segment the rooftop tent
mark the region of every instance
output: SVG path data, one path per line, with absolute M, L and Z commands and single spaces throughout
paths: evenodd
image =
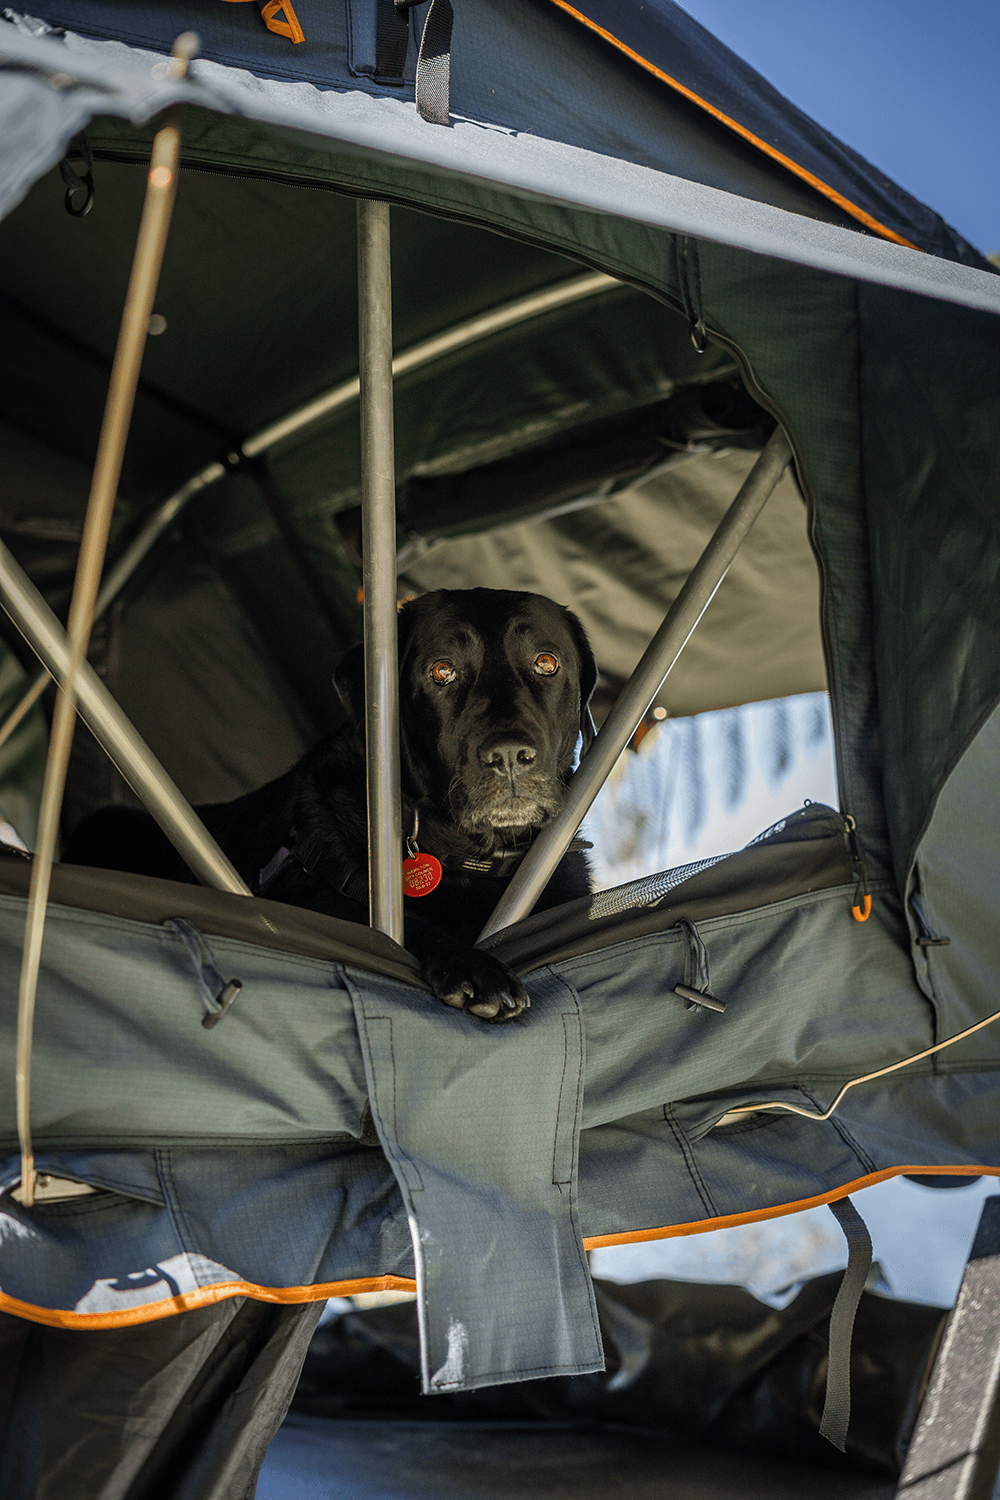
M 421 1281 L 425 1383 L 594 1368 L 593 1301 L 579 1245 L 761 1217 L 905 1169 L 997 1173 L 994 1029 L 849 1096 L 825 1124 L 763 1110 L 775 1099 L 822 1112 L 844 1083 L 958 1033 L 994 1009 L 1000 841 L 992 795 L 1000 692 L 996 417 L 1000 281 L 946 225 L 806 120 L 671 4 L 455 3 L 446 126 L 418 114 L 412 77 L 429 7 L 413 7 L 401 84 L 379 71 L 374 5 L 294 5 L 303 41 L 268 29 L 256 4 L 59 4 L 0 28 L 3 335 L 3 542 L 57 611 L 64 610 L 153 131 L 166 106 L 181 106 L 182 180 L 157 305 L 167 329 L 149 342 L 116 514 L 119 551 L 165 501 L 179 500 L 163 537 L 103 617 L 92 658 L 137 726 L 192 801 L 232 795 L 282 769 L 330 717 L 330 668 L 358 627 L 354 194 L 392 202 L 399 556 L 404 588 L 487 582 L 530 587 L 549 575 L 594 634 L 609 700 L 643 649 L 637 604 L 666 603 L 777 420 L 793 445 L 795 469 L 775 494 L 661 700 L 676 713 L 830 685 L 843 812 L 855 819 L 875 904 L 868 924 L 850 919 L 856 882 L 838 814 L 808 810 L 733 860 L 615 903 L 522 923 L 496 940 L 529 974 L 533 1025 L 517 1036 L 518 1088 L 508 1090 L 511 1049 L 423 1006 L 406 955 L 369 931 L 218 894 L 66 869 L 56 872 L 38 1014 L 33 1109 L 37 1156 L 50 1172 L 109 1194 L 68 1260 L 65 1223 L 4 1202 L 26 1259 L 5 1270 L 3 1307 L 41 1323 L 94 1328 L 153 1319 L 237 1295 L 288 1303 L 383 1278 Z M 459 1360 L 444 1309 L 479 1305 L 465 1271 L 497 1220 L 509 1225 L 510 1261 L 496 1269 L 492 1310 Z M 460 1149 L 436 1134 L 432 1069 L 412 1065 L 434 1026 L 451 1069 L 453 1107 L 480 1120 Z M 685 921 L 702 934 L 726 1016 L 694 1016 L 670 996 L 698 956 Z M 66 819 L 123 792 L 81 735 Z M 211 1032 L 198 1026 L 211 973 L 240 972 L 248 1001 Z M 2 860 L 4 945 L 20 949 L 25 869 Z M 164 77 L 163 54 L 194 23 L 202 52 L 184 83 Z M 65 154 L 95 193 L 86 217 L 66 215 Z M 5 784 L 25 788 L 45 722 L 36 716 Z M 17 1181 L 10 1066 L 3 1066 L 9 1184 Z M 537 1298 L 530 1336 L 515 1316 L 526 1287 Z M 425 1259 L 435 1234 L 460 1248 L 442 1264 Z M 574 1107 L 558 1084 L 568 1064 L 582 1087 Z M 28 657 L 10 628 L 11 679 Z M 519 1142 L 518 1170 L 491 1142 Z M 432 1238 L 411 1242 L 406 1212 Z

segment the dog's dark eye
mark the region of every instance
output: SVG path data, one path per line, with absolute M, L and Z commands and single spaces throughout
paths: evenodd
M 536 656 L 533 665 L 534 671 L 541 675 L 553 675 L 559 670 L 559 662 L 557 657 L 551 653 L 544 652 Z
M 453 683 L 457 678 L 457 672 L 452 664 L 444 659 L 435 663 L 430 670 L 430 674 L 435 682 L 441 685 L 447 685 Z

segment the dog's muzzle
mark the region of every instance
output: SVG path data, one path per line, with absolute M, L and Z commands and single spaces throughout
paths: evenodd
M 559 808 L 562 792 L 561 784 L 553 768 L 540 761 L 537 744 L 531 735 L 505 732 L 490 737 L 479 746 L 474 758 L 478 765 L 469 765 L 464 778 L 466 798 L 459 824 L 470 831 L 535 827 L 551 818 Z

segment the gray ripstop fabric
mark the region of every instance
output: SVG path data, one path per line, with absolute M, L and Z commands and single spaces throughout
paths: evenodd
M 364 1058 L 373 1118 L 405 1203 L 413 1243 L 420 1316 L 422 1386 L 427 1394 L 548 1376 L 582 1374 L 605 1368 L 592 1284 L 583 1249 L 577 1199 L 577 1155 L 584 1086 L 584 1034 L 579 1005 L 573 989 L 552 972 L 536 976 L 530 1010 L 520 1024 L 490 1027 L 432 1005 L 403 986 L 355 972 L 348 976 Z
M 863 926 L 850 917 L 853 881 L 725 916 L 692 908 L 726 1015 L 690 1009 L 672 992 L 684 975 L 686 941 L 665 910 L 664 929 L 535 967 L 526 977 L 534 1005 L 516 1024 L 490 1029 L 436 1004 L 414 986 L 382 979 L 364 966 L 298 956 L 216 935 L 214 911 L 278 908 L 191 890 L 218 976 L 240 976 L 244 989 L 214 1030 L 205 1030 L 200 978 L 179 933 L 164 926 L 53 906 L 43 954 L 47 988 L 37 1016 L 32 1109 L 38 1170 L 101 1189 L 75 1203 L 26 1210 L 5 1192 L 21 1175 L 13 1124 L 13 1057 L 0 1058 L 0 1108 L 6 1157 L 0 1164 L 3 1305 L 140 1321 L 234 1294 L 307 1302 L 383 1276 L 422 1279 L 429 1389 L 456 1389 L 506 1365 L 508 1380 L 553 1362 L 584 1367 L 594 1352 L 593 1313 L 579 1242 L 710 1227 L 721 1217 L 763 1213 L 837 1191 L 872 1174 L 933 1166 L 998 1171 L 995 1036 L 985 1031 L 954 1068 L 909 1070 L 853 1090 L 826 1123 L 764 1110 L 727 1125 L 727 1112 L 779 1099 L 822 1110 L 847 1078 L 929 1044 L 933 1017 L 897 937 L 900 915 L 883 885 Z M 0 1004 L 11 1010 L 24 917 L 24 897 L 0 897 Z M 384 1149 L 366 1144 L 362 1115 L 371 1094 Z M 587 1034 L 583 1102 L 570 1096 L 583 1060 L 575 1002 Z M 726 862 L 693 878 L 725 882 Z M 571 1174 L 578 1131 L 577 1209 Z M 359 1037 L 357 1004 L 371 1023 Z

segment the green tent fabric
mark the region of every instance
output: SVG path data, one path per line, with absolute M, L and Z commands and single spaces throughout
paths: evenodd
M 34 1068 L 34 1142 L 40 1170 L 113 1193 L 88 1227 L 6 1203 L 12 1231 L 5 1257 L 4 1304 L 64 1327 L 149 1319 L 248 1290 L 266 1300 L 304 1301 L 389 1276 L 417 1286 L 426 1392 L 597 1369 L 592 1295 L 581 1244 L 609 1243 L 644 1230 L 695 1229 L 826 1197 L 899 1166 L 970 1171 L 995 1165 L 995 1097 L 988 1069 L 905 1070 L 874 1090 L 859 1086 L 831 1119 L 816 1118 L 850 1078 L 928 1046 L 935 1019 L 896 936 L 900 912 L 889 880 L 875 883 L 872 919 L 861 925 L 850 914 L 856 885 L 841 817 L 830 809 L 807 807 L 744 852 L 654 890 L 625 888 L 510 928 L 495 945 L 525 976 L 533 1001 L 524 1025 L 489 1030 L 426 1000 L 400 950 L 379 934 L 306 914 L 134 876 L 59 870 L 48 938 L 46 1019 L 40 1024 Z M 15 971 L 27 861 L 4 860 L 0 928 L 5 973 Z M 239 974 L 242 992 L 217 1026 L 205 1029 L 221 979 Z M 711 989 L 724 1014 L 685 1004 L 676 984 Z M 21 1169 L 14 1138 L 7 1137 L 2 1180 L 15 1183 Z M 12 1079 L 0 1084 L 4 1119 L 12 1114 Z M 691 957 L 703 943 L 707 975 L 696 978 Z M 774 1100 L 815 1118 L 769 1112 Z
M 783 1098 L 825 1108 L 843 1082 L 948 1038 L 995 1008 L 1000 837 L 994 788 L 1000 697 L 1000 523 L 997 510 L 1000 280 L 922 207 L 895 193 L 889 239 L 554 4 L 479 0 L 456 6 L 449 126 L 420 118 L 411 85 L 385 86 L 350 48 L 345 9 L 299 5 L 309 42 L 299 76 L 289 43 L 263 30 L 256 6 L 68 4 L 0 24 L 0 178 L 5 478 L 0 534 L 56 609 L 65 605 L 152 130 L 166 106 L 180 105 L 184 138 L 181 190 L 158 306 L 168 326 L 149 346 L 119 502 L 117 548 L 164 498 L 197 478 L 197 494 L 101 627 L 93 656 L 169 769 L 193 800 L 231 794 L 278 771 L 331 715 L 330 668 L 358 627 L 356 535 L 359 459 L 351 401 L 329 397 L 356 373 L 354 194 L 393 203 L 396 349 L 404 352 L 506 308 L 511 316 L 399 377 L 396 402 L 401 575 L 419 588 L 520 578 L 540 537 L 597 640 L 605 678 L 620 682 L 636 653 L 635 597 L 672 597 L 677 565 L 776 420 L 792 442 L 795 471 L 706 625 L 695 672 L 664 700 L 675 713 L 829 684 L 842 804 L 826 834 L 840 873 L 818 886 L 808 860 L 780 897 L 736 860 L 717 867 L 690 911 L 734 991 L 725 1017 L 690 1016 L 672 993 L 688 961 L 669 892 L 648 931 L 609 928 L 587 951 L 519 932 L 548 1025 L 541 1074 L 570 1036 L 560 996 L 571 993 L 583 1104 L 574 1181 L 582 1234 L 597 1238 L 696 1228 L 772 1212 L 910 1167 L 1000 1172 L 994 1027 L 885 1082 L 857 1088 L 825 1124 L 768 1115 L 727 1125 L 726 1112 Z M 199 1110 L 198 1071 L 183 1072 L 191 1154 L 178 1164 L 190 1221 L 203 1227 L 228 1168 L 240 1213 L 262 1183 L 303 1172 L 300 1205 L 335 1183 L 339 1214 L 326 1249 L 294 1267 L 286 1199 L 268 1197 L 258 1282 L 205 1233 L 169 1238 L 144 1146 L 53 1134 L 51 1170 L 126 1198 L 107 1205 L 137 1260 L 184 1258 L 175 1311 L 238 1284 L 319 1296 L 328 1284 L 416 1274 L 430 1243 L 404 1229 L 423 1149 L 445 1177 L 410 1038 L 423 1004 L 403 955 L 318 923 L 290 921 L 279 948 L 244 931 L 231 951 L 304 1013 L 335 971 L 405 1032 L 398 1118 L 377 1102 L 387 1053 L 370 1045 L 352 1079 L 350 1120 L 319 1118 L 330 1076 L 268 1015 L 269 1048 L 247 1065 L 248 1119 L 284 1116 L 300 1064 L 316 1086 L 310 1140 L 221 1139 Z M 139 1055 L 171 1061 L 156 995 L 171 994 L 195 1027 L 206 980 L 168 920 L 186 920 L 215 947 L 223 896 L 193 918 L 173 891 L 133 920 L 121 889 L 94 891 L 68 870 L 53 922 L 64 955 L 39 998 L 39 1043 L 87 1093 L 87 1034 L 63 1032 L 61 1002 L 118 1018 L 117 1097 L 140 1110 L 150 1093 Z M 448 1335 L 447 1297 L 424 1298 L 427 1366 L 471 1381 L 525 1372 L 560 1328 L 565 1367 L 592 1368 L 586 1269 L 568 1270 L 566 1217 L 547 1245 L 554 1276 L 533 1331 L 509 1319 L 510 1284 L 476 1348 Z M 92 1287 L 112 1284 L 94 1214 L 94 1261 L 57 1228 L 44 1231 L 54 1277 L 44 1316 L 90 1317 Z M 531 1137 L 535 1176 L 502 1194 L 526 1246 L 541 1247 L 554 1153 L 568 1150 L 558 1110 Z M 121 791 L 83 745 L 69 787 L 68 819 Z M 93 153 L 94 208 L 80 221 L 65 215 L 58 161 Z M 857 924 L 841 814 L 855 819 L 875 903 L 870 923 Z M 161 53 L 196 16 L 205 53 L 183 84 L 165 78 Z M 16 951 L 25 877 L 13 859 L 4 897 L 7 947 Z M 801 117 L 761 90 L 790 160 L 803 140 Z M 712 63 L 676 7 L 656 4 L 656 24 Z M 165 1298 L 116 1268 L 132 1317 Z M 820 132 L 809 139 L 810 174 L 845 163 Z M 455 1089 L 471 1112 L 478 1058 L 464 1050 Z M 764 663 L 747 662 L 731 638 L 750 616 Z M 857 195 L 874 212 L 879 173 L 854 161 Z M 205 1036 L 253 1035 L 248 1006 Z M 28 1281 L 7 1294 L 22 1314 L 43 1317 Z M 350 1017 L 342 1057 L 365 1050 Z M 380 1153 L 359 1113 L 368 1095 Z

